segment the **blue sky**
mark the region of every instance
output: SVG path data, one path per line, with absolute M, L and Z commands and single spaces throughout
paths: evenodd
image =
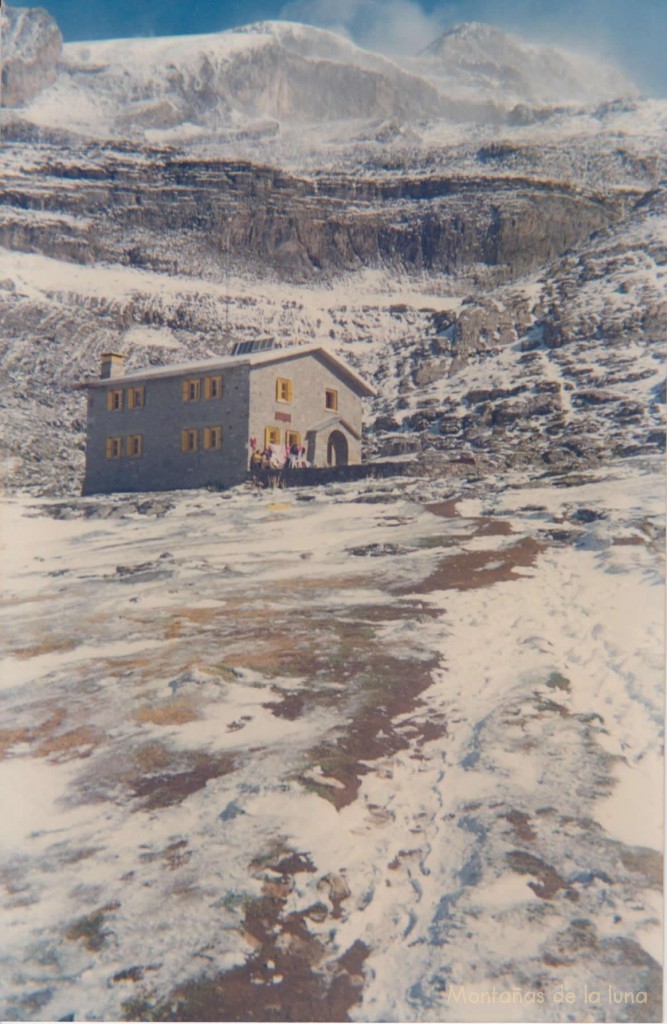
M 667 95 L 667 0 L 238 0 L 47 0 L 39 3 L 55 16 L 67 41 L 142 35 L 167 35 L 217 31 L 263 19 L 287 18 L 346 30 L 358 43 L 387 51 L 417 51 L 450 25 L 469 20 L 486 21 L 533 39 L 593 52 L 619 63 L 645 92 L 655 95 Z

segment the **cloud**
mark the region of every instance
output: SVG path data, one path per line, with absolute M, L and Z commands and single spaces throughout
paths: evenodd
M 303 22 L 336 31 L 350 36 L 361 46 L 387 53 L 413 54 L 424 48 L 442 33 L 444 25 L 441 15 L 427 13 L 415 0 L 291 0 L 281 9 L 281 18 Z

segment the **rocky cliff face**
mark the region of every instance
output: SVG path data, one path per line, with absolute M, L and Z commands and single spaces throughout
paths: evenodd
M 55 21 L 43 8 L 12 8 L 3 3 L 0 13 L 0 36 L 2 43 L 1 102 L 3 107 L 22 107 L 55 81 L 57 74 L 57 65 L 63 48 L 63 38 Z
M 429 335 L 408 354 L 402 345 L 390 345 L 376 371 L 382 378 L 397 381 L 391 400 L 382 407 L 372 442 L 375 451 L 387 454 L 428 449 L 486 459 L 500 466 L 542 465 L 546 472 L 595 465 L 608 459 L 665 451 L 665 406 L 663 356 L 667 337 L 665 195 L 658 192 L 637 205 L 626 222 L 596 234 L 584 244 L 547 264 L 541 272 L 482 296 L 470 296 L 455 310 L 433 312 Z
M 286 279 L 306 279 L 366 267 L 455 275 L 492 270 L 498 280 L 532 269 L 594 231 L 615 222 L 642 193 L 639 188 L 611 194 L 546 178 L 503 174 L 501 170 L 478 177 L 442 173 L 322 174 L 305 177 L 247 163 L 187 158 L 170 151 L 144 149 L 137 153 L 95 146 L 69 149 L 38 143 L 26 168 L 18 154 L 0 197 L 0 243 L 10 248 L 85 262 L 102 259 L 178 273 L 206 272 L 225 263 L 263 273 L 279 273 Z M 7 126 L 5 136 L 12 140 L 12 126 Z M 14 133 L 21 138 L 22 128 L 14 124 Z

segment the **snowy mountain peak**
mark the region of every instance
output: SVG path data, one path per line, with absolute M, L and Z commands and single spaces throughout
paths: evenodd
M 115 40 L 70 44 L 65 47 L 61 73 L 55 85 L 40 96 L 29 112 L 30 118 L 44 124 L 63 125 L 91 133 L 134 136 L 150 132 L 198 132 L 219 134 L 221 130 L 245 130 L 271 119 L 276 124 L 398 118 L 402 120 L 442 114 L 441 99 L 435 86 L 421 75 L 409 72 L 383 56 L 360 49 L 348 39 L 328 31 L 290 22 L 261 22 L 238 29 L 207 35 L 164 38 Z
M 391 69 L 395 67 L 394 62 L 388 57 L 362 48 L 346 36 L 334 31 L 307 24 L 285 20 L 264 20 L 235 28 L 220 35 L 225 37 L 233 35 L 239 37 L 261 37 L 264 45 L 276 44 L 288 51 L 305 59 L 319 58 L 325 60 L 350 63 L 355 66 L 391 73 Z
M 587 58 L 576 58 L 551 48 L 530 44 L 488 24 L 470 23 L 453 27 L 415 58 L 401 60 L 360 48 L 350 38 L 328 30 L 291 21 L 262 21 L 219 33 L 178 37 L 138 38 L 67 44 L 60 55 L 61 38 L 54 21 L 44 12 L 33 8 L 18 20 L 32 26 L 31 31 L 11 31 L 12 50 L 2 75 L 13 74 L 14 91 L 8 105 L 27 105 L 24 116 L 35 123 L 97 135 L 142 138 L 151 142 L 180 144 L 186 139 L 219 139 L 226 134 L 279 135 L 287 131 L 296 131 L 299 146 L 302 124 L 335 125 L 348 120 L 413 126 L 427 121 L 502 123 L 517 104 L 540 105 L 595 103 L 633 94 L 634 88 L 620 72 Z M 49 46 L 33 59 L 35 31 L 44 32 L 45 19 L 52 28 Z M 349 127 L 340 127 L 344 137 L 350 139 Z
M 637 96 L 637 88 L 621 70 L 590 55 L 569 52 L 550 46 L 528 42 L 495 26 L 477 22 L 458 24 L 445 32 L 419 55 L 430 68 L 430 72 L 454 88 L 463 85 L 475 90 L 499 93 L 506 101 L 513 95 L 517 102 L 551 103 L 576 102 L 596 102 L 611 98 Z

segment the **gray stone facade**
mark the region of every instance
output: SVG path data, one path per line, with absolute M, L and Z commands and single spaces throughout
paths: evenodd
M 164 490 L 210 486 L 230 487 L 247 479 L 249 462 L 249 438 L 254 436 L 260 449 L 270 442 L 282 445 L 296 441 L 306 448 L 308 461 L 319 466 L 360 463 L 361 455 L 362 398 L 375 392 L 341 360 L 318 346 L 305 346 L 124 374 L 122 355 L 103 355 L 101 377 L 76 386 L 88 390 L 87 447 L 83 494 Z

